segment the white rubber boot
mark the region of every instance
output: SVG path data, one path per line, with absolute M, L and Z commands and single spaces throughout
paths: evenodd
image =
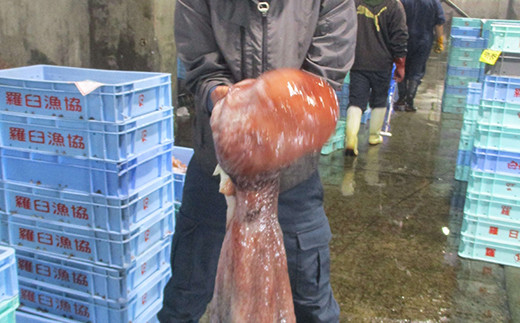
M 358 156 L 358 134 L 360 126 L 361 118 L 363 112 L 359 107 L 355 106 L 351 106 L 347 109 L 346 122 L 346 131 L 345 146 L 346 150 L 345 151 L 345 155 L 351 155 Z
M 385 118 L 386 112 L 386 107 L 380 107 L 372 109 L 371 114 L 369 132 L 369 144 L 374 145 L 379 144 L 383 142 L 383 138 L 380 134 Z

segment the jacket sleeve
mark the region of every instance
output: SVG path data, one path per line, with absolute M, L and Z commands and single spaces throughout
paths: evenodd
M 307 52 L 302 68 L 314 74 L 324 77 L 336 90 L 340 89 L 347 73 L 353 65 L 355 52 L 357 31 L 357 16 L 354 3 L 354 0 L 323 0 L 322 2 L 319 20 L 310 47 Z
M 446 20 L 445 18 L 444 11 L 441 4 L 439 0 L 435 0 L 434 3 L 434 4 L 436 11 L 435 25 L 442 25 L 444 24 Z
M 210 90 L 217 85 L 222 84 L 230 84 L 234 83 L 232 76 L 218 47 L 216 42 L 211 24 L 211 17 L 208 3 L 204 0 L 177 0 L 175 10 L 175 18 L 174 27 L 177 52 L 186 69 L 186 86 L 196 97 L 200 98 L 200 102 L 208 102 L 209 94 Z
M 407 53 L 408 31 L 406 20 L 406 14 L 403 6 L 400 1 L 396 0 L 392 12 L 392 16 L 390 19 L 389 33 L 390 49 L 393 58 L 406 57 Z

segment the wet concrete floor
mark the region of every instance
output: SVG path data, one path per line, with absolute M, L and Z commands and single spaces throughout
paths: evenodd
M 331 279 L 335 296 L 341 308 L 341 322 L 520 322 L 519 314 L 520 304 L 517 290 L 520 285 L 520 269 L 458 257 L 457 252 L 464 205 L 465 183 L 454 179 L 462 115 L 440 112 L 446 62 L 446 53 L 439 55 L 433 54 L 428 64 L 427 74 L 420 87 L 415 101 L 419 109 L 416 113 L 398 112 L 392 115 L 390 131 L 392 136 L 386 137 L 380 146 L 368 146 L 368 125 L 362 125 L 359 135 L 360 149 L 358 158 L 344 157 L 342 150 L 321 157 L 320 170 L 325 191 L 325 209 L 330 221 L 333 237 L 331 243 Z M 188 122 L 177 119 L 176 144 L 190 146 Z

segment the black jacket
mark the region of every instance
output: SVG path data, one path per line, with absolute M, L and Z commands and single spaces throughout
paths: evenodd
M 358 23 L 356 57 L 352 70 L 379 71 L 384 71 L 391 70 L 394 58 L 405 57 L 407 52 L 407 43 L 408 35 L 406 21 L 406 15 L 403 6 L 399 0 L 383 0 L 380 5 L 372 6 L 368 5 L 362 0 L 355 0 L 357 11 Z

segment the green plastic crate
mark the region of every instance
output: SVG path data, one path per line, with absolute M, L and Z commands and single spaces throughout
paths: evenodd
M 468 181 L 470 170 L 471 172 L 471 167 L 466 165 L 456 165 L 454 178 L 457 180 L 462 181 Z
M 461 150 L 472 150 L 473 148 L 474 139 L 473 135 L 470 136 L 461 134 L 459 142 L 459 146 L 458 149 Z
M 444 112 L 458 114 L 462 114 L 466 105 L 467 96 L 461 95 L 456 95 L 444 94 L 443 96 L 442 107 L 442 111 Z
M 0 323 L 14 323 L 15 321 L 15 311 L 19 305 L 19 296 L 17 295 L 13 297 L 4 301 L 0 302 Z
M 506 52 L 516 53 L 520 53 L 520 25 L 502 25 L 494 24 L 491 26 L 488 47 L 494 50 L 500 50 Z
M 497 19 L 483 19 L 482 22 L 482 37 L 487 38 L 489 38 L 490 31 L 493 25 L 502 25 L 506 24 L 509 25 L 520 25 L 520 21 L 518 20 Z
M 321 153 L 323 155 L 327 155 L 335 151 L 339 150 L 344 149 L 345 145 L 344 144 L 345 138 L 345 134 L 341 135 L 337 135 L 332 137 L 326 142 L 322 148 Z
M 469 57 L 450 57 L 448 64 L 451 66 L 469 68 L 475 69 L 479 69 L 484 68 L 484 63 L 481 62 L 477 59 L 476 59 Z
M 482 20 L 477 18 L 467 18 L 457 17 L 453 17 L 451 25 L 455 27 L 470 27 L 481 28 L 482 26 Z
M 476 105 L 467 104 L 464 110 L 464 121 L 474 121 L 474 122 L 478 121 L 479 117 L 479 107 L 480 106 Z
M 477 82 L 478 78 L 474 77 L 462 76 L 458 76 L 448 75 L 445 82 L 447 86 L 455 86 L 460 87 L 462 86 L 467 87 L 469 83 L 476 82 Z
M 450 62 L 454 59 L 471 59 L 478 62 L 482 53 L 483 49 L 479 48 L 456 47 L 451 47 L 449 51 L 449 57 L 448 61 Z

